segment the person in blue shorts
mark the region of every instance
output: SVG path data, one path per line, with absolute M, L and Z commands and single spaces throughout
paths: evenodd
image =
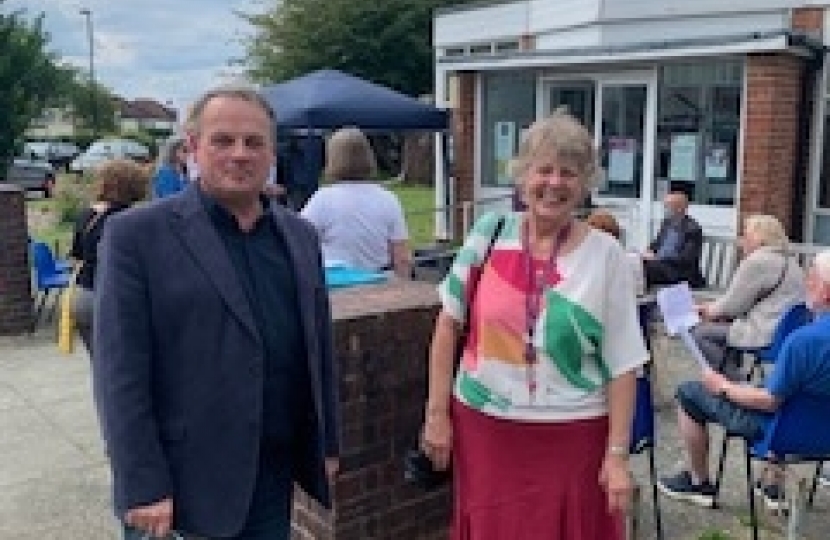
M 806 279 L 807 304 L 814 315 L 813 321 L 793 332 L 785 341 L 772 370 L 761 387 L 731 381 L 721 374 L 711 369 L 705 370 L 700 381 L 686 381 L 679 386 L 677 391 L 679 428 L 688 458 L 688 468 L 673 476 L 662 478 L 658 483 L 659 489 L 668 496 L 711 508 L 716 490 L 710 480 L 708 468 L 708 451 L 709 443 L 707 425 L 713 423 L 719 424 L 730 433 L 754 442 L 762 436 L 769 421 L 779 406 L 792 396 L 805 394 L 830 396 L 830 250 L 825 250 L 815 257 Z M 769 509 L 784 508 L 783 479 L 780 470 L 772 467 L 774 473 L 757 485 Z

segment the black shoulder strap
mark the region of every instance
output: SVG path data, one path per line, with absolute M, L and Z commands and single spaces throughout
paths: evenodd
M 789 263 L 789 258 L 786 252 L 781 253 L 783 260 L 783 266 L 779 276 L 776 282 L 770 289 L 765 292 L 756 300 L 756 304 L 762 301 L 767 299 L 781 284 L 785 278 Z
M 456 360 L 459 359 L 465 345 L 469 332 L 472 304 L 476 296 L 479 281 L 484 270 L 484 267 L 489 258 L 493 248 L 504 226 L 505 222 L 504 216 L 500 216 L 494 229 L 480 263 L 480 271 L 476 273 L 475 277 L 468 285 L 470 292 L 468 296 L 468 300 L 465 304 L 465 316 L 461 332 L 457 343 Z

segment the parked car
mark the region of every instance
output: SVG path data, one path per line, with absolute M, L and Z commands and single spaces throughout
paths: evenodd
M 18 185 L 22 187 L 27 191 L 41 191 L 47 199 L 53 196 L 55 185 L 55 171 L 51 164 L 45 161 L 26 159 L 28 158 L 15 158 L 9 167 L 3 182 Z
M 70 171 L 77 173 L 87 173 L 106 161 L 114 159 L 121 159 L 125 158 L 143 162 L 150 160 L 150 152 L 147 147 L 135 141 L 127 139 L 103 139 L 95 142 L 85 151 L 74 159 L 70 164 Z
M 71 143 L 48 141 L 37 141 L 24 144 L 24 156 L 39 160 L 48 161 L 56 170 L 67 170 L 72 160 L 80 154 L 80 150 L 77 145 Z

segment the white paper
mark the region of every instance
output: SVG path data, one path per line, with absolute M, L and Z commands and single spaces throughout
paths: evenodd
M 698 136 L 695 134 L 677 134 L 672 137 L 670 148 L 670 165 L 669 177 L 671 180 L 684 181 L 696 181 L 696 167 L 698 151 Z
M 496 167 L 496 179 L 497 185 L 510 185 L 512 181 L 509 174 L 509 167 L 510 161 L 515 157 L 516 129 L 516 124 L 513 122 L 495 122 L 494 154 Z
M 705 157 L 705 177 L 715 179 L 727 179 L 729 162 L 729 149 L 724 145 L 713 145 L 708 150 Z
M 676 335 L 682 330 L 687 330 L 699 323 L 700 319 L 697 313 L 691 291 L 686 281 L 679 284 L 662 288 L 656 294 L 657 303 L 663 318 L 667 333 L 672 336 Z
M 698 345 L 690 333 L 688 328 L 682 328 L 679 332 L 681 339 L 691 353 L 693 357 L 697 362 L 702 370 L 712 369 L 709 364 Z
M 609 162 L 607 175 L 609 181 L 620 183 L 632 183 L 634 180 L 635 162 L 636 146 L 637 140 L 619 137 L 610 137 L 607 143 L 609 151 Z

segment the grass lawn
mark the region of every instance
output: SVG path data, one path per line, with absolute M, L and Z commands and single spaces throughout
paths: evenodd
M 434 231 L 435 209 L 434 191 L 432 187 L 397 184 L 387 185 L 399 198 L 404 210 L 411 241 L 412 247 L 423 246 L 434 242 Z M 53 247 L 58 246 L 58 255 L 63 256 L 68 251 L 71 240 L 72 223 L 60 223 L 57 218 L 60 203 L 58 199 L 29 199 L 27 203 L 27 211 L 30 215 L 30 233 L 33 238 L 46 242 Z
M 435 201 L 434 189 L 432 187 L 397 184 L 391 184 L 387 186 L 397 195 L 403 207 L 411 240 L 411 246 L 416 247 L 434 243 Z

